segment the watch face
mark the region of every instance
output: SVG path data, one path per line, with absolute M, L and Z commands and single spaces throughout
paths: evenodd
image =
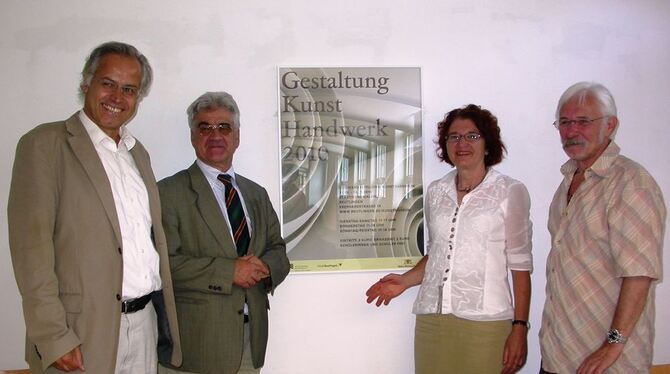
M 607 336 L 609 344 L 610 343 L 615 343 L 615 342 L 617 338 L 615 331 L 611 330 L 609 331 Z
M 623 335 L 616 329 L 612 329 L 608 331 L 607 336 L 608 343 L 613 344 L 615 344 L 622 343 L 624 339 Z

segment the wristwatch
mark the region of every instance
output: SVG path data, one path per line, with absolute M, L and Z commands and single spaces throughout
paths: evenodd
M 528 321 L 522 320 L 513 320 L 512 323 L 512 325 L 521 325 L 525 326 L 529 331 L 530 329 L 530 324 Z
M 607 333 L 607 340 L 609 344 L 625 344 L 627 340 L 627 337 L 622 334 L 618 329 L 612 328 L 614 329 L 610 329 Z

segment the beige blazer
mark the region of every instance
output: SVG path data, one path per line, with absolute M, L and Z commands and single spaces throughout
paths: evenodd
M 26 331 L 26 359 L 33 374 L 60 372 L 49 365 L 80 344 L 86 373 L 114 373 L 121 313 L 122 272 L 122 240 L 111 188 L 103 166 L 83 125 L 76 114 L 64 121 L 40 125 L 22 137 L 17 146 L 8 205 L 9 242 L 16 280 L 22 297 Z M 160 329 L 159 359 L 178 365 L 181 360 L 180 343 L 164 232 L 161 225 L 159 196 L 148 153 L 138 141 L 131 151 L 148 191 L 154 243 L 160 257 L 160 271 L 164 294 L 164 304 L 156 299 Z
M 238 256 L 225 219 L 208 182 L 199 167 L 194 163 L 191 167 L 163 180 L 158 183 L 163 211 L 163 223 L 167 237 L 184 357 L 182 370 L 191 372 L 219 374 L 236 373 L 240 366 L 243 347 L 243 312 L 245 300 L 249 308 L 251 348 L 254 367 L 263 366 L 268 336 L 268 313 L 269 305 L 267 294 L 284 280 L 289 271 L 289 263 L 286 253 L 285 243 L 280 234 L 279 221 L 264 187 L 236 174 L 236 182 L 243 197 L 252 229 L 249 250 L 267 264 L 271 273 L 271 282 L 257 285 L 247 290 L 233 284 L 234 263 Z

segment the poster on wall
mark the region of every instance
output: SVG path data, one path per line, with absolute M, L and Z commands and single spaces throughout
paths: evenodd
M 279 94 L 279 121 L 281 145 L 282 227 L 292 272 L 348 271 L 404 268 L 413 267 L 423 254 L 422 137 L 421 72 L 419 67 L 279 67 L 278 72 Z

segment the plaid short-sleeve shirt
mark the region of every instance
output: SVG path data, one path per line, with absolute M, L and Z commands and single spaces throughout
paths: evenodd
M 548 224 L 552 242 L 546 269 L 546 297 L 540 333 L 541 350 L 544 369 L 551 372 L 574 373 L 584 359 L 603 343 L 612 321 L 623 277 L 642 276 L 659 279 L 662 271 L 661 265 L 666 209 L 661 191 L 654 179 L 641 165 L 619 154 L 620 148 L 612 141 L 600 157 L 585 173 L 585 179 L 568 204 L 567 193 L 577 167 L 575 161 L 569 160 L 561 168 L 564 179 L 555 194 L 550 208 Z M 644 310 L 621 355 L 608 372 L 617 373 L 648 372 L 651 365 L 654 330 L 654 288 L 652 284 Z

